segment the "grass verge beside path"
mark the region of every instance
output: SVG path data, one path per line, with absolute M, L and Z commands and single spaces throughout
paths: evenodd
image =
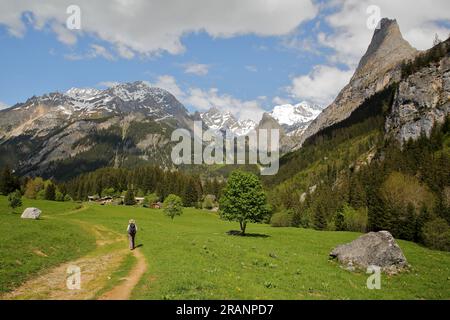
M 29 220 L 21 219 L 19 213 L 15 214 L 11 213 L 11 209 L 7 207 L 6 197 L 0 197 L 0 294 L 10 291 L 23 282 L 35 276 L 41 271 L 57 265 L 63 262 L 75 259 L 82 256 L 95 249 L 95 236 L 87 232 L 77 224 L 67 219 L 54 219 L 49 218 L 57 213 L 75 211 L 80 204 L 72 203 L 24 200 L 24 205 L 15 211 L 22 212 L 25 207 L 35 206 L 42 210 L 42 218 L 38 220 Z

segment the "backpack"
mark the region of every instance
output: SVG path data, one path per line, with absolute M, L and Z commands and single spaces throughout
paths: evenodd
M 131 223 L 129 226 L 129 230 L 128 233 L 131 234 L 136 234 L 136 228 L 135 224 Z

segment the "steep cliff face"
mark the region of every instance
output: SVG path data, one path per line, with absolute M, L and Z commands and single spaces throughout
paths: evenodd
M 311 124 L 300 138 L 299 146 L 309 137 L 323 129 L 347 118 L 364 100 L 385 88 L 389 85 L 400 80 L 401 76 L 401 68 L 400 66 L 403 61 L 413 59 L 419 52 L 415 49 L 403 38 L 396 20 L 383 19 L 380 23 L 380 28 L 376 30 L 366 53 L 361 60 L 356 71 L 349 83 L 339 94 L 333 103 L 322 112 Z
M 398 91 L 395 98 L 391 113 L 387 118 L 385 127 L 387 134 L 394 136 L 401 143 L 410 139 L 416 139 L 420 136 L 422 132 L 429 135 L 433 126 L 436 122 L 441 123 L 450 112 L 450 58 L 448 55 L 436 63 L 424 68 L 408 77 L 400 82 Z
M 269 131 L 274 129 L 278 130 L 279 134 L 279 145 L 280 149 L 279 150 L 281 154 L 288 152 L 292 149 L 295 144 L 295 142 L 292 137 L 287 134 L 284 128 L 272 115 L 268 113 L 264 113 L 261 120 L 255 129 L 258 133 L 260 129 L 265 129 Z

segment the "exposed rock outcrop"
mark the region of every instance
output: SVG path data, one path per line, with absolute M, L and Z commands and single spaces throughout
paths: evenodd
M 325 128 L 341 121 L 349 117 L 352 112 L 366 99 L 395 82 L 400 81 L 401 75 L 401 68 L 400 66 L 403 61 L 413 59 L 418 52 L 403 38 L 396 20 L 382 19 L 380 23 L 380 28 L 375 31 L 370 45 L 366 53 L 361 60 L 355 73 L 349 83 L 339 94 L 333 103 L 322 112 L 311 124 L 305 131 L 301 137 L 297 147 L 301 146 L 306 139 Z
M 391 134 L 401 143 L 410 139 L 417 139 L 423 133 L 429 135 L 435 123 L 442 123 L 450 112 L 450 57 L 446 56 L 437 64 L 431 65 L 422 69 L 400 82 L 398 91 L 395 98 L 391 113 L 387 119 L 385 127 L 387 133 Z
M 361 268 L 365 270 L 370 266 L 375 266 L 380 267 L 382 271 L 391 274 L 398 273 L 408 266 L 407 261 L 402 251 L 391 234 L 387 231 L 381 231 L 379 232 L 371 232 L 362 236 L 348 244 L 341 245 L 335 248 L 330 254 L 331 258 L 336 258 L 339 262 L 346 266 L 347 269 L 352 270 L 355 268 Z
M 260 129 L 272 130 L 275 129 L 279 130 L 279 136 L 280 140 L 279 142 L 280 148 L 280 152 L 282 153 L 287 152 L 292 149 L 295 143 L 294 142 L 292 138 L 286 134 L 285 129 L 268 113 L 264 113 L 262 118 L 260 122 L 257 126 L 256 128 L 256 132 L 259 132 Z M 270 133 L 269 136 L 270 138 Z M 269 145 L 270 147 L 270 142 Z

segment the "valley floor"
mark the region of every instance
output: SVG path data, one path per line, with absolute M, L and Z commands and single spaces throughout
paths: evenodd
M 225 232 L 238 228 L 238 224 L 223 221 L 214 213 L 193 209 L 185 209 L 183 215 L 172 220 L 163 215 L 162 210 L 127 207 L 84 204 L 81 208 L 76 204 L 26 200 L 24 206 L 34 206 L 43 209 L 43 218 L 38 221 L 23 221 L 18 214 L 11 214 L 4 197 L 0 197 L 0 242 L 5 245 L 0 246 L 0 298 L 5 299 L 190 299 L 450 299 L 450 253 L 429 250 L 414 243 L 398 241 L 411 266 L 410 271 L 396 276 L 382 275 L 381 290 L 369 290 L 366 286 L 367 275 L 363 272 L 351 273 L 328 259 L 328 254 L 335 246 L 355 239 L 360 234 L 347 232 L 323 232 L 292 228 L 273 228 L 267 225 L 253 224 L 248 226 L 249 237 L 228 236 Z M 82 272 L 82 288 L 79 292 L 65 289 L 66 271 L 68 264 L 79 264 Z M 127 220 L 134 218 L 139 228 L 137 243 L 140 247 L 132 254 L 127 250 L 126 235 Z

